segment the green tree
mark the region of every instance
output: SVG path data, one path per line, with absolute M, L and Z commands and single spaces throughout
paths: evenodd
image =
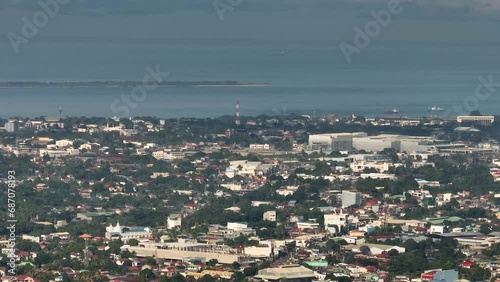
M 138 246 L 139 241 L 136 239 L 129 239 L 127 243 L 131 246 Z
M 155 278 L 155 274 L 154 273 L 151 269 L 147 268 L 142 270 L 138 273 L 138 278 L 142 281 L 144 282 L 149 281 L 154 278 Z

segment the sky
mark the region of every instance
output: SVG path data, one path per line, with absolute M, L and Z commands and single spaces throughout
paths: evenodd
M 246 40 L 316 40 L 333 41 L 352 40 L 355 26 L 363 27 L 374 18 L 369 12 L 387 9 L 388 0 L 241 0 L 239 4 L 234 0 L 66 0 L 68 4 L 60 5 L 59 11 L 37 35 L 37 40 L 137 40 L 166 40 L 191 39 L 218 40 L 239 38 Z M 392 16 L 390 24 L 381 32 L 379 40 L 390 40 L 414 42 L 447 42 L 462 41 L 480 43 L 500 43 L 500 0 L 401 0 L 402 12 Z M 20 35 L 24 17 L 31 19 L 41 8 L 36 0 L 1 0 L 0 5 L 0 41 L 8 42 L 7 35 L 10 31 Z M 225 12 L 222 21 L 214 7 L 214 1 L 225 3 L 232 1 L 238 4 L 229 12 Z M 56 0 L 40 0 L 46 2 Z

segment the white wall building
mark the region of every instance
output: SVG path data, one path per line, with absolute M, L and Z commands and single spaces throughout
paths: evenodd
M 353 172 L 357 173 L 359 172 L 363 172 L 365 169 L 370 168 L 374 169 L 381 173 L 389 170 L 389 169 L 392 165 L 392 163 L 388 162 L 380 161 L 382 162 L 369 161 L 371 162 L 365 161 L 355 161 L 351 163 L 350 164 L 350 168 Z
M 432 225 L 431 224 L 430 231 L 429 229 L 430 234 L 443 234 L 444 232 L 444 228 L 445 228 L 444 226 Z
M 492 124 L 494 121 L 494 116 L 457 116 L 457 121 L 458 123 L 469 122 L 473 122 L 480 123 L 486 125 Z
M 319 223 L 315 222 L 304 221 L 300 222 L 297 222 L 297 228 L 302 229 L 318 229 L 319 227 Z
M 182 219 L 181 215 L 177 214 L 172 214 L 167 217 L 167 229 L 172 229 L 176 227 L 180 227 L 182 224 Z
M 151 228 L 145 227 L 124 227 L 120 226 L 119 221 L 115 227 L 111 223 L 106 229 L 105 238 L 110 239 L 116 239 L 121 238 L 122 241 L 126 242 L 131 239 L 140 239 L 151 236 L 152 232 Z
M 263 220 L 266 221 L 270 221 L 275 222 L 276 220 L 276 211 L 267 211 L 265 212 L 264 212 L 263 216 Z
M 185 158 L 185 154 L 182 152 L 176 152 L 158 151 L 154 151 L 156 152 L 152 152 L 152 155 L 155 159 L 160 160 L 169 161 L 181 159 Z
M 343 192 L 342 190 L 342 207 L 344 208 L 349 207 L 355 205 L 360 205 L 361 203 L 361 193 L 360 193 L 356 191 L 348 191 L 344 190 Z
M 7 122 L 6 122 L 4 127 L 7 132 L 16 132 L 18 130 L 19 126 L 18 122 L 16 121 L 9 121 Z
M 261 151 L 264 150 L 270 150 L 271 148 L 269 144 L 250 144 L 249 146 L 249 150 Z
M 243 160 L 240 160 L 236 161 L 231 161 L 228 168 L 226 170 L 225 175 L 230 178 L 232 178 L 236 175 L 247 176 L 255 176 L 257 167 L 261 165 L 263 163 L 259 162 L 254 162 Z
M 313 150 L 321 150 L 329 152 L 330 151 L 351 151 L 353 147 L 353 137 L 356 134 L 350 133 L 326 133 L 328 134 L 323 134 L 309 135 L 308 144 L 308 149 Z M 357 135 L 362 135 L 362 133 L 357 133 Z M 366 135 L 366 133 L 363 134 Z
M 363 150 L 367 151 L 376 152 L 381 151 L 387 148 L 391 148 L 397 151 L 405 151 L 410 153 L 418 151 L 426 151 L 430 149 L 433 144 L 433 139 L 430 137 L 426 137 L 410 136 L 402 135 L 382 134 L 376 136 L 354 137 L 353 140 L 353 147 L 358 150 Z
M 60 148 L 63 147 L 73 146 L 73 142 L 72 140 L 64 139 L 63 140 L 59 140 L 55 141 L 55 145 Z
M 247 229 L 248 227 L 249 226 L 245 223 L 233 222 L 228 222 L 227 225 L 227 229 L 232 230 L 238 230 Z
M 324 221 L 325 229 L 327 229 L 330 233 L 334 233 L 339 232 L 346 229 L 348 224 L 348 214 L 344 214 L 342 210 L 341 209 L 339 213 L 325 214 L 324 215 Z
M 66 150 L 57 150 L 41 149 L 40 148 L 39 153 L 42 158 L 44 155 L 47 155 L 52 158 L 63 157 L 73 155 L 77 155 L 80 153 L 79 149 L 76 149 L 70 148 Z

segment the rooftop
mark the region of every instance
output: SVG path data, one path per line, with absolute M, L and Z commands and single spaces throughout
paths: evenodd
M 278 268 L 269 268 L 258 271 L 260 272 L 254 277 L 260 279 L 274 280 L 278 280 L 286 278 L 287 279 L 293 279 L 306 278 L 315 277 L 315 272 L 303 266 L 297 265 L 285 265 L 287 266 L 282 266 Z

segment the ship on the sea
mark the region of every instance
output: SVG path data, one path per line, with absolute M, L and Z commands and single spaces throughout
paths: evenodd
M 428 111 L 433 112 L 439 111 L 443 111 L 444 109 L 438 106 L 431 106 L 433 107 L 429 107 L 428 110 Z
M 389 109 L 384 111 L 385 114 L 397 114 L 400 112 L 395 108 L 391 109 Z

